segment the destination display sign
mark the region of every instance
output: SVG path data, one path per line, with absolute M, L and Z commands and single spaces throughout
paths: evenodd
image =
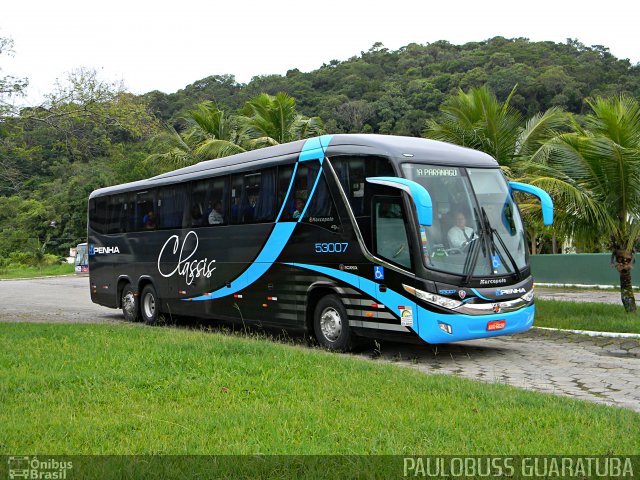
M 434 177 L 439 176 L 454 177 L 459 175 L 459 172 L 457 168 L 446 168 L 424 167 L 416 167 L 414 171 L 417 177 Z

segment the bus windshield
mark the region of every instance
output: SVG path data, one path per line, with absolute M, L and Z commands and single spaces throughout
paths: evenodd
M 433 204 L 433 221 L 431 226 L 421 226 L 420 232 L 424 263 L 428 268 L 454 274 L 483 277 L 516 273 L 527 265 L 527 254 L 524 231 L 519 211 L 512 199 L 506 182 L 499 169 L 466 168 L 420 164 L 403 164 L 403 170 L 406 177 L 423 185 L 431 196 Z
M 75 272 L 78 273 L 84 273 L 88 272 L 88 247 L 87 243 L 82 243 L 77 245 L 75 259 L 74 258 Z

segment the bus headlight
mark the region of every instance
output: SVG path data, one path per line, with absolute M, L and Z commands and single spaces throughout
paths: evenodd
M 408 292 L 414 295 L 418 298 L 426 302 L 445 308 L 449 309 L 453 309 L 457 308 L 463 304 L 463 302 L 431 293 L 425 292 L 421 290 L 403 284 L 403 288 Z

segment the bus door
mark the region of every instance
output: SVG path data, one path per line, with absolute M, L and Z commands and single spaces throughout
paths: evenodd
M 362 282 L 366 285 L 367 293 L 379 301 L 374 308 L 376 313 L 377 328 L 381 330 L 390 330 L 405 331 L 407 327 L 417 326 L 415 301 L 406 292 L 403 285 L 413 286 L 415 282 L 412 273 L 412 238 L 407 219 L 405 203 L 401 195 L 396 194 L 392 195 L 375 195 L 372 200 L 372 232 L 373 240 L 372 245 L 374 255 L 392 265 L 378 264 L 373 265 L 370 273 L 372 282 Z

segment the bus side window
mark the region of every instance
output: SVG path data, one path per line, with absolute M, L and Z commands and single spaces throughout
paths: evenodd
M 108 222 L 106 232 L 107 234 L 122 233 L 126 233 L 128 225 L 127 206 L 128 208 L 127 194 L 118 194 L 120 195 L 115 195 L 108 198 Z
M 207 224 L 206 203 L 207 192 L 208 186 L 208 182 L 206 181 L 198 181 L 193 183 L 191 194 L 191 198 L 189 210 L 190 218 L 190 227 L 199 227 Z
M 106 233 L 106 229 L 108 221 L 107 201 L 106 197 L 98 197 L 100 198 L 95 198 L 90 201 L 90 226 L 95 232 L 103 234 Z
M 284 220 L 291 217 L 292 210 L 294 207 L 294 195 L 287 195 L 292 178 L 293 172 L 293 165 L 278 166 L 278 191 L 276 208 L 276 212 L 280 212 L 282 209 L 282 214 L 279 220 Z M 291 191 L 295 191 L 295 186 L 293 186 Z M 283 206 L 283 202 L 287 203 Z
M 314 192 L 304 216 L 303 221 L 331 230 L 335 232 L 341 230 L 341 225 L 334 200 L 328 186 L 324 171 L 321 172 Z
M 272 222 L 275 218 L 276 181 L 275 176 L 276 172 L 275 168 L 268 168 L 261 171 L 260 179 L 261 183 L 258 191 L 256 194 L 254 216 L 254 222 Z
M 156 227 L 156 216 L 157 214 L 155 200 L 155 191 L 144 191 L 137 193 L 136 198 L 135 226 L 137 231 L 144 230 L 154 230 Z
M 401 197 L 388 197 L 376 196 L 373 201 L 374 217 L 374 252 L 379 256 L 393 263 L 407 268 L 411 267 L 409 242 L 405 222 L 404 207 L 403 209 Z
M 388 158 L 376 156 L 338 156 L 330 159 L 332 165 L 349 200 L 350 205 L 353 212 L 356 217 L 370 215 L 369 206 L 371 201 L 370 196 L 371 185 L 366 182 L 366 177 L 379 176 L 395 176 L 393 168 Z
M 307 202 L 308 197 L 316 178 L 318 168 L 313 169 L 308 165 L 312 163 L 320 164 L 316 162 L 305 162 L 299 164 L 296 173 L 293 183 L 292 188 L 286 201 L 281 220 L 286 221 L 297 221 L 302 213 Z
M 231 221 L 236 224 L 245 223 L 256 223 L 273 221 L 275 217 L 276 181 L 275 175 L 276 171 L 275 168 L 268 168 L 258 171 L 244 172 L 237 174 L 232 177 L 231 195 Z
M 227 204 L 228 176 L 223 176 L 225 177 L 214 178 L 209 181 L 208 195 L 206 201 L 206 208 L 205 212 L 206 220 L 206 224 L 211 225 L 224 225 L 228 222 Z
M 227 223 L 227 204 L 228 176 L 221 176 L 198 181 L 193 183 L 190 200 L 190 202 L 184 202 L 190 206 L 182 215 L 187 218 L 187 221 L 182 223 L 194 227 L 216 225 L 223 225 Z
M 188 203 L 188 184 L 179 184 L 177 185 L 161 187 L 158 192 L 158 228 L 168 229 L 181 228 L 183 224 L 184 211 Z
M 134 201 L 133 194 L 128 193 L 121 196 L 120 208 L 118 221 L 119 223 L 119 230 L 121 233 L 125 233 L 133 231 L 134 215 L 135 206 Z

